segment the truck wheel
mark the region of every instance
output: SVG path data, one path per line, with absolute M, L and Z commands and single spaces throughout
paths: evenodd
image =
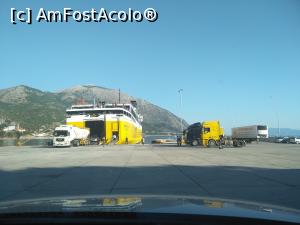
M 242 147 L 245 147 L 246 145 L 246 141 L 243 140 L 242 143 Z
M 197 140 L 193 140 L 192 142 L 192 146 L 197 146 L 199 144 Z
M 238 141 L 237 140 L 233 140 L 233 147 L 238 147 Z
M 224 142 L 220 140 L 221 141 L 217 141 L 217 145 L 219 149 L 223 149 L 225 145 L 225 142 Z
M 237 147 L 243 147 L 244 145 L 244 141 L 240 140 L 241 141 L 237 141 Z
M 209 140 L 208 143 L 208 147 L 211 148 L 216 147 L 216 142 L 213 140 Z
M 73 145 L 74 147 L 78 147 L 79 145 L 79 141 L 78 140 L 74 140 Z

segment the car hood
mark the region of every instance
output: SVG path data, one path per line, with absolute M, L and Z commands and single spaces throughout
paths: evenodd
M 41 199 L 35 199 L 16 201 L 0 202 L 0 214 L 18 213 L 63 212 L 122 212 L 161 213 L 197 215 L 220 216 L 236 217 L 262 219 L 289 222 L 300 222 L 300 211 L 294 209 L 286 208 L 270 205 L 224 199 L 177 196 L 154 196 L 116 195 L 110 195 L 106 196 L 77 196 L 53 198 Z

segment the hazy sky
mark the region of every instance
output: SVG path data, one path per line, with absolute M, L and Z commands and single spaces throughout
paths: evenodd
M 131 95 L 141 97 L 184 117 L 189 123 L 213 119 L 220 120 L 226 129 L 235 126 L 262 123 L 276 128 L 278 119 L 281 127 L 300 128 L 300 1 L 294 0 L 204 1 L 153 1 L 127 1 L 123 0 L 91 1 L 84 0 L 60 1 L 0 1 L 0 58 L 1 62 L 0 73 L 0 89 L 22 84 L 28 85 L 42 90 L 55 91 L 80 84 L 93 84 L 110 88 L 120 88 Z M 149 7 L 155 8 L 159 14 L 159 19 L 153 23 L 146 22 L 138 23 L 39 23 L 14 25 L 10 23 L 10 11 L 12 7 L 20 10 L 29 7 L 36 13 L 41 6 L 47 10 L 62 10 L 65 6 L 77 10 L 87 10 L 104 7 L 110 10 L 125 10 L 129 8 L 143 10 Z M 178 89 L 183 88 L 183 107 L 180 111 Z

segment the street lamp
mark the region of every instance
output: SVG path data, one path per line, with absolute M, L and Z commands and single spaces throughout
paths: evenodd
M 179 89 L 178 92 L 180 96 L 180 108 L 181 114 L 180 112 L 181 116 L 180 115 L 181 122 L 181 131 L 183 134 L 183 128 L 182 113 L 182 95 L 183 89 Z

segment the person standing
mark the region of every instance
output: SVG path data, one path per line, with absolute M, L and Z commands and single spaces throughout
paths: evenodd
M 177 146 L 181 146 L 182 144 L 182 137 L 181 136 L 177 136 Z
M 144 146 L 145 142 L 145 139 L 143 135 L 142 139 L 142 143 Z
M 102 136 L 102 144 L 103 148 L 105 145 L 105 141 L 106 141 L 104 136 L 103 138 Z

